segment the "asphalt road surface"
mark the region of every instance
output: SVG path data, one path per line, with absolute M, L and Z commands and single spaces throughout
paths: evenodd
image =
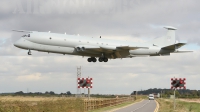
M 155 101 L 153 100 L 144 100 L 140 102 L 139 102 L 124 108 L 114 111 L 115 112 L 154 112 L 155 108 L 156 110 L 156 106 L 157 106 Z

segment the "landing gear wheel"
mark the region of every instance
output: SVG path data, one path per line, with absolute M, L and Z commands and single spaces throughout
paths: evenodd
M 92 58 L 92 61 L 95 62 L 98 60 L 96 58 Z
M 92 57 L 87 59 L 89 63 L 90 62 L 96 62 L 97 61 L 95 57 Z
M 31 55 L 31 51 L 29 49 L 28 54 L 29 55 Z
M 100 57 L 98 60 L 100 61 L 98 62 L 102 62 L 103 60 L 104 59 Z
M 88 58 L 87 61 L 90 62 L 92 61 L 92 58 Z
M 108 62 L 108 58 L 104 58 L 103 60 L 104 62 Z

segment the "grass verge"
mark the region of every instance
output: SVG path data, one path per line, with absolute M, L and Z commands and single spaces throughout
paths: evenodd
M 31 101 L 14 101 L 0 100 L 0 112 L 84 112 L 81 110 L 84 110 L 83 100 L 76 98 L 68 98 L 70 99 L 62 98 L 64 99 L 54 100 L 46 100 L 37 102 Z
M 102 108 L 89 111 L 87 112 L 111 112 L 119 108 L 121 108 L 125 106 L 131 105 L 131 104 L 139 102 L 143 100 L 143 98 L 140 98 L 138 99 L 133 102 L 133 101 L 121 103 L 121 104 L 115 106 L 111 106 Z
M 157 99 L 157 101 L 159 104 L 160 105 L 159 112 L 200 112 L 200 103 L 187 102 L 176 100 L 176 108 L 174 111 L 174 105 L 173 100 L 169 99 Z

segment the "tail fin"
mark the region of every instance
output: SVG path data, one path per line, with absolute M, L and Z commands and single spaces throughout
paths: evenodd
M 175 32 L 176 28 L 169 26 L 167 26 L 163 28 L 166 28 L 168 30 L 167 35 L 163 37 L 157 38 L 152 41 L 153 45 L 163 47 L 175 44 L 176 42 L 175 36 Z

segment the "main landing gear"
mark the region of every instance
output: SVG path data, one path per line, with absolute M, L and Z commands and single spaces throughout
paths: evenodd
M 108 58 L 104 57 L 100 57 L 98 60 L 100 61 L 98 62 L 104 62 L 102 61 L 107 62 L 108 62 Z
M 88 62 L 96 62 L 98 60 L 94 57 L 90 57 L 92 58 L 88 58 Z
M 103 59 L 103 57 L 99 57 L 98 61 L 101 62 L 108 62 L 108 58 L 104 57 Z M 87 61 L 90 62 L 96 62 L 98 60 L 94 57 L 90 57 L 92 58 L 88 58 Z
M 29 48 L 28 55 L 31 55 L 31 50 Z

